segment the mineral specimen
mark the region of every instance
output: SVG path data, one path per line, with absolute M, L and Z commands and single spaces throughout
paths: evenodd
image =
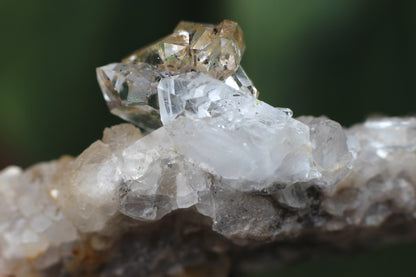
M 180 23 L 173 35 L 150 47 L 139 51 L 126 61 L 98 69 L 98 78 L 111 111 L 148 130 L 164 125 L 146 135 L 131 124 L 121 124 L 104 130 L 103 139 L 95 142 L 76 158 L 68 157 L 34 166 L 26 170 L 11 166 L 0 172 L 0 276 L 145 276 L 226 276 L 231 272 L 237 274 L 254 267 L 283 264 L 313 250 L 333 251 L 395 238 L 415 238 L 416 222 L 416 118 L 375 118 L 347 129 L 325 117 L 307 117 L 293 118 L 291 110 L 273 107 L 259 100 L 253 95 L 228 83 L 227 78 L 238 78 L 243 72 L 239 64 L 243 48 L 241 32 L 235 23 L 225 21 L 218 26 Z M 223 58 L 228 60 L 218 67 Z M 194 70 L 185 70 L 189 64 Z
M 240 65 L 241 58 L 245 48 L 242 31 L 236 22 L 225 20 L 217 26 L 206 24 L 199 24 L 187 22 L 180 22 L 172 34 L 157 42 L 145 48 L 139 50 L 118 64 L 114 63 L 97 69 L 98 80 L 105 98 L 112 113 L 137 125 L 147 131 L 153 130 L 161 126 L 158 114 L 159 104 L 157 100 L 157 87 L 160 80 L 165 77 L 172 76 L 191 71 L 197 71 L 219 80 L 242 93 L 258 97 L 258 92 Z
M 416 184 L 416 118 L 388 118 L 372 119 L 344 131 L 337 123 L 326 118 L 303 117 L 296 120 L 276 109 L 280 124 L 265 121 L 243 118 L 237 123 L 231 120 L 222 127 L 216 123 L 220 116 L 200 118 L 195 116 L 181 117 L 144 137 L 138 129 L 129 124 L 122 124 L 105 130 L 103 139 L 94 143 L 77 158 L 64 157 L 59 160 L 40 164 L 23 171 L 16 167 L 5 168 L 0 174 L 0 273 L 21 276 L 91 276 L 185 276 L 185 272 L 191 276 L 226 276 L 230 270 L 238 271 L 249 265 L 266 263 L 273 257 L 273 264 L 286 262 L 287 257 L 280 252 L 306 251 L 295 242 L 307 235 L 322 247 L 353 247 L 357 243 L 375 242 L 379 237 L 373 230 L 378 230 L 384 239 L 399 229 L 400 237 L 414 237 L 416 206 L 415 188 Z M 388 228 L 405 222 L 408 228 Z M 342 233 L 342 239 L 327 239 Z M 274 109 L 262 103 L 266 109 Z

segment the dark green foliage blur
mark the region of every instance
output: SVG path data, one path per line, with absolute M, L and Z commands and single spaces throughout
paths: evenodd
M 163 1 L 91 0 L 87 1 L 25 0 L 0 0 L 0 169 L 9 164 L 16 164 L 26 167 L 38 161 L 55 159 L 63 154 L 77 155 L 90 144 L 101 137 L 103 128 L 123 122 L 108 112 L 95 78 L 95 67 L 119 60 L 134 50 L 170 33 L 180 20 L 217 23 L 226 18 L 237 21 L 244 31 L 247 47 L 242 64 L 260 91 L 260 98 L 273 105 L 292 108 L 296 116 L 308 114 L 318 116 L 323 114 L 348 126 L 373 114 L 396 115 L 408 115 L 416 112 L 416 1 L 380 0 L 376 1 L 356 0 L 268 0 Z M 350 275 L 359 274 L 362 264 L 355 264 L 342 259 L 338 267 L 354 267 Z M 320 272 L 312 266 L 304 268 L 311 274 Z M 289 270 L 284 276 L 302 276 Z M 410 261 L 405 269 L 411 270 Z

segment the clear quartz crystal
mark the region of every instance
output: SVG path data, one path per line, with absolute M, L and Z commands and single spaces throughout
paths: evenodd
M 258 92 L 240 64 L 245 47 L 244 41 L 241 29 L 236 22 L 225 20 L 218 25 L 201 24 L 182 22 L 175 28 L 174 33 L 147 47 L 140 49 L 119 63 L 115 63 L 97 68 L 97 76 L 102 92 L 111 112 L 116 115 L 138 126 L 147 132 L 158 128 L 162 125 L 159 116 L 159 106 L 156 95 L 158 82 L 163 78 L 191 71 L 197 71 L 205 74 L 222 82 L 246 95 L 258 97 Z
M 157 91 L 156 92 L 157 81 L 163 76 L 150 65 L 142 63 L 136 65 L 125 63 L 113 63 L 97 69 L 97 75 L 99 83 L 105 99 L 112 113 L 147 130 L 152 130 L 161 126 L 158 109 L 158 103 L 156 99 Z
M 224 82 L 231 87 L 237 90 L 239 90 L 245 94 L 255 96 L 257 99 L 258 95 L 258 92 L 249 78 L 241 66 L 237 67 L 237 71 L 230 76 L 225 79 Z
M 266 124 L 273 124 L 277 119 L 285 120 L 293 114 L 287 109 L 276 109 L 238 90 L 202 73 L 191 72 L 162 79 L 159 84 L 158 89 L 158 96 L 162 123 L 166 124 L 172 121 L 180 115 L 194 118 L 217 117 L 226 113 L 234 119 L 240 122 L 244 117 L 249 117 L 260 110 L 264 110 L 265 117 L 261 119 Z M 229 118 L 226 120 L 230 121 L 233 119 Z M 238 118 L 241 114 L 242 118 Z
M 123 61 L 137 63 L 147 63 L 153 65 L 162 70 L 171 70 L 178 71 L 186 66 L 196 68 L 197 71 L 205 73 L 217 79 L 223 80 L 232 74 L 236 72 L 241 60 L 245 47 L 242 31 L 238 24 L 229 20 L 224 20 L 217 26 L 209 24 L 200 24 L 188 22 L 180 22 L 172 34 L 149 46 L 138 50 Z

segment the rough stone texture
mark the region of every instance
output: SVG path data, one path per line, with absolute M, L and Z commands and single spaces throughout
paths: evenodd
M 283 263 L 306 253 L 324 253 L 385 240 L 414 237 L 416 166 L 416 118 L 384 118 L 372 119 L 343 131 L 338 123 L 325 118 L 302 117 L 296 120 L 281 112 L 286 123 L 263 129 L 235 127 L 220 132 L 221 127 L 213 127 L 211 120 L 193 120 L 183 116 L 144 137 L 137 128 L 129 124 L 122 124 L 105 130 L 103 139 L 94 143 L 77 158 L 64 157 L 56 161 L 38 164 L 24 171 L 16 167 L 9 167 L 0 172 L 0 273 L 25 276 L 226 276 L 230 272 Z M 271 128 L 279 128 L 274 138 L 285 137 L 278 145 L 285 144 L 286 150 L 274 150 Z M 241 139 L 251 144 L 246 151 Z M 242 119 L 240 124 L 256 124 Z M 263 170 L 261 175 L 256 176 L 256 170 Z M 220 159 L 208 155 L 222 155 Z M 209 153 L 200 157 L 198 153 Z M 250 172 L 250 165 L 256 168 Z

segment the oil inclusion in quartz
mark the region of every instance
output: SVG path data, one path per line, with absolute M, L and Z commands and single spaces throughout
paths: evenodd
M 243 69 L 240 64 L 245 47 L 243 33 L 237 23 L 225 20 L 218 25 L 201 24 L 186 22 L 180 22 L 172 34 L 149 46 L 138 50 L 120 63 L 114 63 L 97 68 L 97 77 L 105 99 L 112 113 L 148 131 L 156 129 L 162 125 L 159 114 L 160 96 L 158 96 L 158 86 L 161 79 L 189 72 L 198 72 L 205 75 L 211 79 L 215 79 L 237 91 L 232 93 L 243 94 L 257 98 L 258 92 Z

